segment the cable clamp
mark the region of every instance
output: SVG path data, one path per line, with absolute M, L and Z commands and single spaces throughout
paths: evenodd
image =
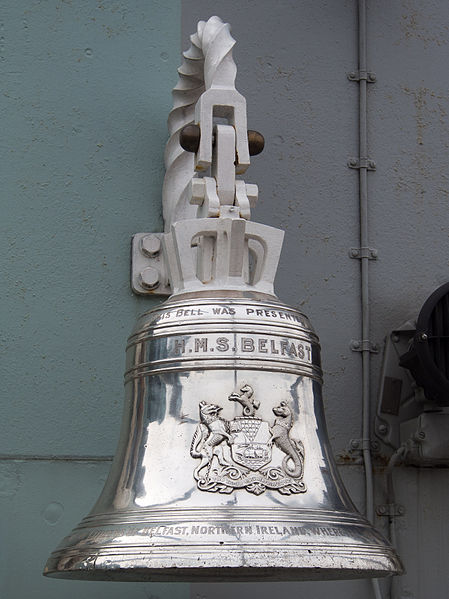
M 377 441 L 366 438 L 359 439 L 351 439 L 349 447 L 349 451 L 352 452 L 368 450 L 374 453 L 378 453 L 380 449 L 380 445 Z
M 364 80 L 368 82 L 369 83 L 375 83 L 377 79 L 376 74 L 373 72 L 369 72 L 361 70 L 359 71 L 354 71 L 347 73 L 347 78 L 351 81 L 358 82 L 362 80 Z
M 382 504 L 376 507 L 376 512 L 378 516 L 383 516 L 394 517 L 403 516 L 405 513 L 405 507 L 400 504 L 392 503 L 390 504 Z
M 361 259 L 366 258 L 370 260 L 377 260 L 378 254 L 378 250 L 374 248 L 364 247 L 358 248 L 352 247 L 349 251 L 349 257 L 355 259 Z
M 379 353 L 379 345 L 369 340 L 351 340 L 350 345 L 350 349 L 355 352 L 362 352 Z
M 361 169 L 363 168 L 369 171 L 376 171 L 376 165 L 375 161 L 366 157 L 354 158 L 356 157 L 352 157 L 348 159 L 347 164 L 348 167 L 354 169 Z

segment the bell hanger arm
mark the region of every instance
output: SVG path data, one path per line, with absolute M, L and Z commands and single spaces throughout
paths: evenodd
M 190 204 L 191 197 L 190 188 L 195 172 L 204 173 L 211 169 L 211 173 L 218 181 L 218 195 L 223 197 L 223 204 L 233 203 L 234 189 L 232 182 L 237 174 L 244 174 L 250 163 L 249 155 L 259 153 L 263 147 L 263 137 L 255 131 L 248 135 L 245 98 L 235 89 L 236 66 L 231 53 L 235 42 L 230 33 L 230 26 L 217 17 L 211 17 L 207 22 L 199 21 L 196 33 L 191 36 L 191 47 L 183 53 L 184 61 L 178 70 L 179 80 L 173 91 L 174 105 L 168 119 L 170 137 L 166 146 L 165 156 L 166 172 L 163 189 L 163 216 L 167 233 L 174 222 L 198 216 L 196 208 Z M 226 119 L 227 125 L 221 125 L 220 136 L 224 140 L 219 145 L 216 123 L 217 118 Z M 252 141 L 255 135 L 258 139 L 252 145 L 253 153 L 248 147 L 249 136 Z M 213 146 L 222 146 L 218 153 Z M 234 133 L 234 142 L 230 139 Z M 225 159 L 224 155 L 232 158 Z

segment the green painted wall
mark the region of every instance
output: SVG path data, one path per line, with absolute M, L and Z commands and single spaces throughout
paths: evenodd
M 0 590 L 1 599 L 80 597 L 186 597 L 188 585 L 157 585 L 86 583 L 45 579 L 40 575 L 48 553 L 90 508 L 100 491 L 110 464 L 109 460 L 73 460 L 114 454 L 121 417 L 125 342 L 137 315 L 152 304 L 151 300 L 134 297 L 129 288 L 129 247 L 133 232 L 161 230 L 160 198 L 167 117 L 180 54 L 180 3 L 176 0 L 63 1 L 9 0 L 3 3 L 1 40 L 2 200 L 0 227 L 1 291 L 1 365 L 2 393 L 0 427 Z

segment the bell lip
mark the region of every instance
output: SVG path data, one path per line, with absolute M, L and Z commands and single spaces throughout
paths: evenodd
M 50 577 L 87 580 L 150 581 L 211 581 L 215 580 L 231 582 L 258 580 L 274 581 L 335 580 L 381 577 L 404 574 L 404 568 L 395 550 L 383 536 L 361 514 L 341 512 L 339 520 L 347 532 L 348 540 L 342 541 L 324 539 L 311 542 L 303 540 L 289 544 L 257 541 L 249 542 L 204 542 L 163 545 L 142 539 L 141 544 L 123 538 L 119 546 L 113 539 L 113 535 L 108 539 L 107 527 L 91 525 L 96 521 L 100 525 L 99 515 L 88 516 L 80 524 L 50 555 L 43 574 Z M 89 543 L 92 533 L 101 529 L 106 533 L 106 537 L 98 545 L 94 539 Z M 311 511 L 310 517 L 318 512 Z M 323 521 L 327 515 L 323 512 Z
M 270 582 L 291 581 L 347 580 L 386 577 L 404 574 L 404 569 L 400 560 L 393 550 L 384 553 L 382 561 L 379 555 L 377 559 L 371 558 L 370 566 L 363 568 L 354 567 L 354 562 L 358 556 L 349 557 L 344 559 L 340 557 L 341 562 L 346 561 L 346 567 L 342 562 L 340 567 L 331 567 L 330 562 L 335 556 L 331 557 L 327 566 L 307 565 L 286 566 L 274 565 L 254 565 L 250 563 L 243 566 L 241 557 L 235 565 L 211 566 L 188 566 L 184 565 L 161 567 L 146 567 L 142 566 L 130 567 L 123 567 L 91 566 L 87 568 L 82 567 L 86 562 L 80 559 L 77 563 L 72 563 L 71 567 L 66 569 L 58 568 L 58 558 L 51 556 L 43 572 L 44 576 L 53 578 L 94 581 L 141 582 L 255 582 L 259 581 Z M 294 555 L 297 559 L 300 552 L 296 551 Z M 326 558 L 324 553 L 320 556 Z

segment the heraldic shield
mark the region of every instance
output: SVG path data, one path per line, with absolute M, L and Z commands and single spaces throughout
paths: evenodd
M 269 423 L 256 418 L 249 418 L 241 417 L 233 420 L 230 424 L 230 430 L 233 437 L 233 442 L 231 446 L 231 455 L 233 460 L 237 463 L 253 471 L 257 471 L 263 466 L 268 464 L 272 459 L 271 436 Z
M 227 400 L 238 402 L 243 407 L 243 415 L 228 421 L 220 416 L 221 406 L 200 401 L 200 421 L 193 437 L 191 448 L 191 457 L 201 458 L 201 462 L 194 471 L 194 477 L 200 490 L 223 493 L 230 493 L 235 489 L 245 489 L 249 492 L 258 495 L 270 488 L 286 495 L 306 492 L 306 487 L 302 479 L 304 470 L 304 450 L 302 442 L 289 436 L 293 423 L 292 411 L 284 400 L 272 409 L 275 418 L 273 424 L 256 417 L 255 413 L 260 404 L 254 397 L 254 392 L 250 385 L 244 384 L 239 391 L 231 394 Z M 279 451 L 283 461 L 278 465 L 273 463 L 273 444 Z

